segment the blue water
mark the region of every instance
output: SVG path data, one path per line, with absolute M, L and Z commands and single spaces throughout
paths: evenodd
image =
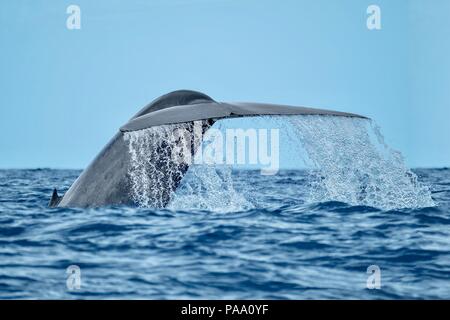
M 251 185 L 251 192 L 244 191 L 253 208 L 210 212 L 199 210 L 160 210 L 118 207 L 91 209 L 48 209 L 47 205 L 53 186 L 64 192 L 79 174 L 78 170 L 45 170 L 0 170 L 0 298 L 63 299 L 83 298 L 108 299 L 116 298 L 185 299 L 367 299 L 450 298 L 450 169 L 429 169 L 415 170 L 421 181 L 430 186 L 436 206 L 430 208 L 386 210 L 331 201 L 307 203 L 307 171 L 283 171 L 275 176 L 262 176 L 256 171 L 235 171 L 232 176 L 237 193 Z M 66 286 L 66 267 L 77 264 L 81 269 L 81 289 L 70 292 Z M 381 268 L 381 289 L 366 289 L 367 269 L 372 264 Z

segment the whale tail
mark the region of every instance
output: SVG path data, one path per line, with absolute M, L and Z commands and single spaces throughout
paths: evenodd
M 133 187 L 133 178 L 144 181 L 143 185 L 148 186 L 151 191 L 145 201 L 151 207 L 165 207 L 178 186 L 188 169 L 189 165 L 172 161 L 172 155 L 176 154 L 177 150 L 171 141 L 166 139 L 166 135 L 161 133 L 168 128 L 170 134 L 173 128 L 165 125 L 183 126 L 190 134 L 194 135 L 195 122 L 200 120 L 202 135 L 218 120 L 229 118 L 267 116 L 314 115 L 366 118 L 360 115 L 337 111 L 312 108 L 270 104 L 264 103 L 218 102 L 205 94 L 198 92 L 186 90 L 178 90 L 162 96 L 146 106 L 120 128 L 120 130 L 82 173 L 63 196 L 59 196 L 55 188 L 49 204 L 50 207 L 95 207 L 109 205 L 138 205 Z M 133 157 L 130 153 L 129 145 L 133 143 L 134 132 L 146 129 L 151 129 L 157 127 L 143 134 L 154 134 L 146 138 L 144 145 L 154 146 L 153 151 L 145 155 L 146 163 L 157 172 L 148 176 L 142 171 L 142 166 L 133 167 Z M 191 142 L 190 150 L 192 157 L 201 142 L 194 138 Z

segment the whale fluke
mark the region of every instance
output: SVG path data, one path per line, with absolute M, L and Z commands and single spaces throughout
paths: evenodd
M 194 121 L 201 121 L 201 130 L 203 134 L 218 120 L 226 118 L 241 117 L 250 117 L 268 115 L 322 115 L 367 118 L 360 115 L 337 111 L 300 107 L 259 103 L 233 103 L 217 102 L 205 94 L 199 92 L 187 90 L 178 90 L 162 96 L 146 106 L 121 127 L 119 131 L 81 174 L 61 198 L 55 189 L 49 203 L 49 207 L 94 207 L 110 205 L 137 205 L 131 193 L 131 185 L 129 172 L 131 155 L 124 137 L 125 133 L 165 125 L 183 123 L 193 136 Z M 155 193 L 150 204 L 155 207 L 165 207 L 170 200 L 171 193 L 176 190 L 189 167 L 185 163 L 179 164 L 172 161 L 169 153 L 155 151 L 153 166 L 161 166 L 160 173 L 166 178 L 161 181 L 152 181 L 153 177 L 148 177 L 149 183 L 162 189 Z M 200 142 L 192 138 L 190 151 L 193 156 Z M 170 179 L 171 183 L 167 183 Z
M 168 124 L 181 123 L 209 119 L 213 119 L 217 120 L 225 118 L 252 116 L 275 115 L 325 115 L 351 117 L 367 118 L 356 114 L 329 110 L 311 108 L 259 103 L 225 103 L 206 100 L 190 104 L 180 105 L 153 111 L 147 113 L 133 118 L 126 124 L 119 129 L 124 132 L 140 130 L 151 127 Z

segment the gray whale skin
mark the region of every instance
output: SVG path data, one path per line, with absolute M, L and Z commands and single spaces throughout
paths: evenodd
M 224 118 L 258 116 L 265 115 L 322 115 L 367 118 L 356 114 L 319 109 L 259 103 L 233 103 L 217 102 L 203 93 L 187 90 L 180 90 L 169 93 L 158 98 L 146 106 L 126 123 L 75 181 L 63 196 L 59 196 L 55 188 L 49 204 L 50 207 L 95 207 L 117 205 L 137 206 L 130 193 L 130 179 L 128 173 L 130 158 L 127 144 L 123 137 L 125 132 L 140 130 L 155 126 L 178 123 L 192 123 L 201 119 L 204 132 L 218 120 Z M 166 189 L 159 193 L 159 199 L 153 199 L 156 207 L 165 207 L 170 200 L 170 194 L 177 188 L 188 168 L 187 164 L 183 166 L 169 164 L 178 167 L 174 171 L 177 176 L 171 178 L 175 183 L 161 187 Z M 191 149 L 193 154 L 197 147 L 193 145 Z M 167 165 L 168 159 L 160 159 Z

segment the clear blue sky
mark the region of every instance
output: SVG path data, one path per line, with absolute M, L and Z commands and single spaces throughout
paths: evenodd
M 376 120 L 381 127 L 388 143 L 405 154 L 408 165 L 415 167 L 450 166 L 450 0 L 371 0 L 291 0 L 276 1 L 254 0 L 122 0 L 74 0 L 70 1 L 40 0 L 11 0 L 0 2 L 0 159 L 0 168 L 32 168 L 37 167 L 84 168 L 124 122 L 140 108 L 156 97 L 173 90 L 183 88 L 203 91 L 217 100 L 256 101 L 329 108 L 364 114 Z M 382 15 L 382 30 L 370 32 L 366 27 L 366 8 L 371 4 L 380 5 Z M 81 30 L 67 30 L 66 25 L 66 7 L 75 3 L 81 7 Z

